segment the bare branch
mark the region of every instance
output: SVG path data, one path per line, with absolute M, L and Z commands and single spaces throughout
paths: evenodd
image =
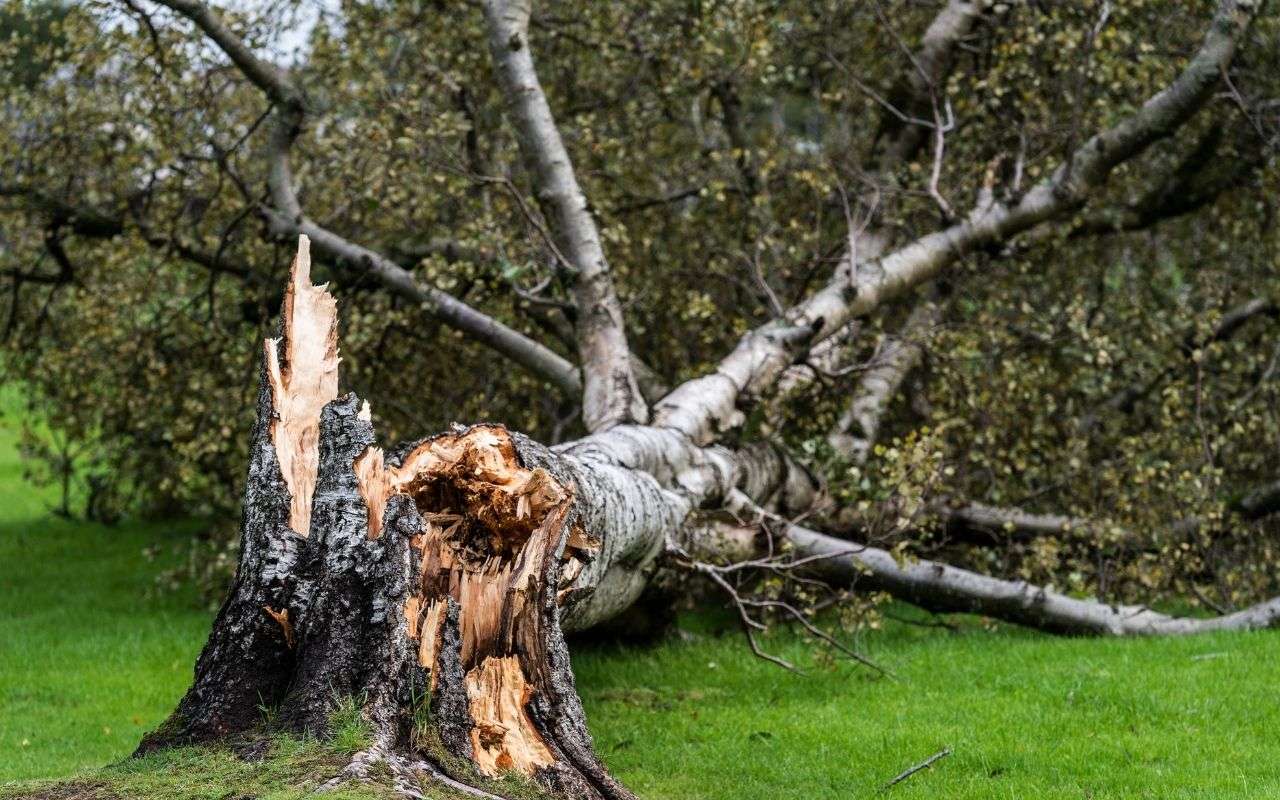
M 317 253 L 325 258 L 373 276 L 391 291 L 419 305 L 423 310 L 450 326 L 465 333 L 470 338 L 493 349 L 568 393 L 575 394 L 582 389 L 578 370 L 568 361 L 548 348 L 443 291 L 422 283 L 402 267 L 379 253 L 350 241 L 306 218 L 290 218 L 273 211 L 266 211 L 273 228 L 279 233 L 294 233 L 309 236 Z
M 161 4 L 173 10 L 192 21 L 225 53 L 247 78 L 259 88 L 277 105 L 300 116 L 305 108 L 305 97 L 286 71 L 259 57 L 208 6 L 195 0 L 155 0 Z
M 878 436 L 881 421 L 908 374 L 920 362 L 923 351 L 921 342 L 941 320 L 944 305 L 933 299 L 924 299 L 913 309 L 900 330 L 886 343 L 873 366 L 864 373 L 848 406 L 840 416 L 834 429 L 828 437 L 829 444 L 858 464 L 865 463 L 869 453 Z
M 919 50 L 913 54 L 902 41 L 877 4 L 876 13 L 907 57 L 909 67 L 893 93 L 904 98 L 901 102 L 916 114 L 932 113 L 934 124 L 912 119 L 882 98 L 876 97 L 885 106 L 876 138 L 877 143 L 888 138 L 883 151 L 876 160 L 871 179 L 887 177 L 893 168 L 914 158 L 924 144 L 926 131 L 933 129 L 935 144 L 928 191 L 947 221 L 954 219 L 954 212 L 939 190 L 946 135 L 955 125 L 950 105 L 942 90 L 954 61 L 954 52 L 981 16 L 980 4 L 963 0 L 949 0 L 925 30 Z M 849 244 L 845 259 L 854 264 L 879 258 L 892 240 L 889 232 L 871 224 L 879 207 L 879 188 L 874 186 L 860 198 L 869 211 L 861 224 L 855 224 L 842 188 L 841 193 L 849 229 Z M 856 332 L 846 328 L 839 336 L 829 338 L 813 349 L 805 362 L 820 372 L 832 372 L 827 368 L 845 348 L 842 343 L 856 339 Z M 790 396 L 805 388 L 814 377 L 812 372 L 793 366 L 779 384 L 779 395 Z M 939 101 L 946 110 L 947 122 L 941 118 Z M 860 85 L 855 76 L 850 75 L 851 80 Z
M 1213 202 L 1226 191 L 1238 185 L 1264 165 L 1269 154 L 1274 151 L 1274 143 L 1255 134 L 1246 117 L 1233 126 L 1215 125 L 1203 134 L 1171 170 L 1162 170 L 1154 181 L 1133 201 L 1092 210 L 1066 225 L 1043 225 L 1019 238 L 1012 248 L 1021 252 L 1037 242 L 1061 235 L 1074 239 L 1145 230 L 1163 222 L 1192 213 Z M 1225 134 L 1233 128 L 1235 132 L 1235 147 L 1241 154 L 1227 159 L 1219 151 Z
M 909 778 L 913 775 L 929 767 L 939 760 L 951 754 L 952 750 L 948 747 L 943 748 L 926 759 L 912 766 L 900 773 L 884 785 L 880 791 L 886 790 Z
M 129 232 L 129 220 L 125 213 L 111 213 L 85 205 L 76 205 L 53 195 L 19 184 L 0 185 L 0 196 L 20 201 L 33 211 L 46 215 L 53 225 L 87 239 L 111 239 Z M 247 265 L 224 258 L 221 253 L 204 250 L 183 240 L 179 235 L 154 232 L 137 219 L 136 225 L 144 242 L 156 250 L 174 254 L 189 262 L 205 268 L 214 273 L 228 274 L 247 282 L 262 283 L 262 277 Z
M 770 598 L 764 599 L 744 595 L 725 576 L 729 574 L 751 570 L 766 571 L 805 581 L 802 575 L 797 574 L 799 569 L 826 556 L 797 559 L 775 556 L 732 563 L 722 566 L 694 559 L 682 550 L 675 548 L 678 566 L 706 577 L 724 591 L 736 608 L 753 653 L 757 656 L 791 671 L 800 672 L 791 663 L 763 651 L 753 637 L 754 631 L 765 631 L 767 626 L 752 616 L 750 609 L 776 609 L 782 611 L 802 626 L 808 633 L 852 660 L 888 677 L 894 677 L 888 670 L 844 644 L 814 624 L 807 614 L 784 601 Z
M 931 611 L 977 613 L 1018 624 L 1060 633 L 1126 636 L 1188 634 L 1219 630 L 1248 630 L 1280 625 L 1280 597 L 1228 615 L 1209 618 L 1174 617 L 1137 605 L 1115 606 L 1095 600 L 1074 598 L 1021 581 L 1003 580 L 928 560 L 901 562 L 888 551 L 843 541 L 800 526 L 791 526 L 785 533 L 800 554 L 825 554 L 830 557 L 816 563 L 813 569 L 839 585 L 854 583 L 861 588 L 886 592 Z
M 0 184 L 0 198 L 18 199 L 31 208 L 47 215 L 53 220 L 63 223 L 75 234 L 96 238 L 111 238 L 124 232 L 123 216 L 111 214 L 86 206 L 78 206 L 34 187 L 16 183 Z
M 911 159 L 922 146 L 931 125 L 915 118 L 930 115 L 937 126 L 937 114 L 931 114 L 931 106 L 937 104 L 942 93 L 941 89 L 951 69 L 957 44 L 967 36 L 981 15 L 981 3 L 964 0 L 948 0 L 945 6 L 931 22 L 923 35 L 919 49 L 913 55 L 908 51 L 911 68 L 893 95 L 906 97 L 900 104 L 907 110 L 901 113 L 886 113 L 881 120 L 881 134 L 887 137 L 887 143 L 877 165 L 882 171 Z
M 322 256 L 371 275 L 390 290 L 420 305 L 423 310 L 476 341 L 487 346 L 568 393 L 581 391 L 581 379 L 577 369 L 554 351 L 437 288 L 424 285 L 400 265 L 373 250 L 350 241 L 306 217 L 294 188 L 289 153 L 307 112 L 305 97 L 286 71 L 258 57 L 209 7 L 193 0 L 160 0 L 163 4 L 188 18 L 224 51 L 241 72 L 278 106 L 276 124 L 270 140 L 269 184 L 274 208 L 263 208 L 263 213 L 276 233 L 283 236 L 307 235 Z
M 744 492 L 732 491 L 727 498 L 727 505 L 743 517 L 772 520 L 779 525 L 778 534 L 791 543 L 795 559 L 807 559 L 807 569 L 834 587 L 887 592 L 897 598 L 937 613 L 973 613 L 1056 633 L 1126 636 L 1191 634 L 1216 630 L 1249 630 L 1280 626 L 1280 597 L 1228 615 L 1210 618 L 1173 617 L 1140 605 L 1112 605 L 1101 601 L 1065 596 L 1048 587 L 991 577 L 931 560 L 902 560 L 900 556 L 880 548 L 830 536 L 764 510 Z

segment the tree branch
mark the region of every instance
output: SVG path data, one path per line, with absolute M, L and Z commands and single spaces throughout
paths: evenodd
M 1069 237 L 1078 238 L 1144 230 L 1162 222 L 1194 212 L 1216 200 L 1223 192 L 1238 185 L 1251 173 L 1265 163 L 1269 149 L 1261 142 L 1249 142 L 1246 156 L 1229 160 L 1218 155 L 1217 150 L 1223 134 L 1221 126 L 1215 126 L 1203 136 L 1170 173 L 1153 183 L 1149 189 L 1135 201 L 1116 209 L 1108 208 L 1087 215 L 1070 229 Z
M 622 310 L 594 220 L 571 163 L 535 69 L 528 34 L 530 0 L 487 0 L 484 4 L 491 53 L 512 123 L 534 184 L 535 193 L 549 221 L 553 240 L 573 269 L 573 288 L 578 311 L 575 326 L 584 381 L 583 416 L 588 429 L 594 431 L 620 424 L 647 421 L 648 411 L 632 368 Z
M 30 187 L 17 184 L 0 185 L 0 196 L 20 200 L 33 210 L 47 215 L 52 223 L 84 238 L 93 239 L 111 239 L 128 233 L 128 219 L 124 213 L 114 214 L 84 205 L 76 205 L 55 196 Z M 139 220 L 137 224 L 142 240 L 155 249 L 174 253 L 185 260 L 214 272 L 232 275 L 246 282 L 261 283 L 264 278 L 245 264 L 229 261 L 217 253 L 207 251 L 187 243 L 178 236 L 160 234 L 149 229 Z
M 19 199 L 33 209 L 46 214 L 53 220 L 62 223 L 75 234 L 95 238 L 110 238 L 124 233 L 124 222 L 121 216 L 108 214 L 86 206 L 77 206 L 36 188 L 18 183 L 0 184 L 0 197 Z
M 877 439 L 882 419 L 907 376 L 919 363 L 924 352 L 921 342 L 942 319 L 943 304 L 935 298 L 925 298 L 916 305 L 899 331 L 889 338 L 872 365 L 862 376 L 847 407 L 842 413 L 828 439 L 833 448 L 857 464 L 864 464 Z
M 736 406 L 741 395 L 768 387 L 801 354 L 855 318 L 935 277 L 940 271 L 976 248 L 1008 239 L 1075 208 L 1106 179 L 1112 169 L 1173 132 L 1209 99 L 1257 7 L 1247 0 L 1222 0 L 1199 50 L 1175 80 L 1120 123 L 1093 136 L 1060 167 L 1011 206 L 997 204 L 987 191 L 967 219 L 924 237 L 872 263 L 850 264 L 847 258 L 828 285 L 788 312 L 787 316 L 749 332 L 711 374 L 690 380 L 668 395 L 654 410 L 657 424 L 681 430 L 698 441 L 712 441 L 719 431 L 741 423 L 742 415 Z
M 1073 598 L 1023 581 L 1003 580 L 928 560 L 900 562 L 890 551 L 852 543 L 792 524 L 785 531 L 798 557 L 822 557 L 814 562 L 812 569 L 834 583 L 883 592 L 935 612 L 980 614 L 1013 623 L 1057 633 L 1123 636 L 1192 634 L 1217 630 L 1251 630 L 1280 625 L 1280 597 L 1231 614 L 1208 618 L 1173 617 L 1136 604 L 1115 606 L 1097 600 Z
M 161 4 L 173 10 L 195 23 L 231 60 L 246 77 L 267 95 L 272 102 L 294 114 L 300 115 L 305 111 L 306 102 L 304 94 L 294 82 L 288 72 L 259 57 L 205 4 L 194 0 L 155 0 Z
M 982 4 L 968 0 L 950 0 L 929 24 L 914 55 L 907 53 L 912 66 L 890 95 L 907 118 L 932 118 L 931 107 L 951 69 L 957 44 L 968 36 L 977 20 L 981 17 Z M 882 171 L 912 159 L 927 140 L 928 128 L 896 114 L 882 113 L 880 136 L 887 136 L 888 140 L 877 166 Z
M 310 236 L 320 255 L 371 275 L 390 290 L 422 306 L 423 310 L 474 340 L 489 347 L 566 392 L 577 393 L 582 389 L 578 369 L 552 350 L 436 288 L 421 284 L 412 274 L 385 256 L 348 240 L 305 217 L 293 184 L 289 152 L 308 111 L 304 94 L 285 71 L 255 55 L 205 4 L 190 0 L 158 0 L 190 20 L 225 52 L 235 65 L 278 106 L 277 117 L 269 145 L 270 160 L 268 181 L 274 208 L 264 208 L 262 212 L 277 234 Z

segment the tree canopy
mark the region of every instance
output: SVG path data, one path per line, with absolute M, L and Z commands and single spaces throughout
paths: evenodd
M 533 7 L 528 44 L 613 283 L 600 295 L 559 236 L 571 221 L 520 142 L 537 131 L 507 108 L 482 9 L 472 2 L 261 2 L 218 10 L 232 48 L 199 23 L 196 3 L 7 1 L 0 16 L 0 58 L 6 97 L 0 117 L 0 316 L 6 372 L 25 382 L 54 433 L 83 448 L 98 511 L 232 515 L 243 477 L 263 337 L 273 334 L 298 233 L 316 242 L 316 278 L 329 281 L 341 307 L 343 384 L 369 400 L 380 432 L 393 441 L 459 421 L 497 420 L 552 444 L 586 433 L 582 369 L 592 345 L 585 315 L 625 319 L 622 372 L 649 401 L 713 368 L 744 334 L 784 315 L 823 287 L 848 251 L 865 264 L 964 222 L 981 203 L 1013 203 L 1068 164 L 1096 132 L 1112 129 L 1172 83 L 1199 49 L 1215 2 L 760 2 L 552 3 Z M 925 285 L 861 315 L 827 346 L 804 352 L 780 384 L 755 388 L 730 441 L 774 440 L 809 467 L 841 508 L 833 523 L 908 555 L 949 553 L 962 562 L 1105 597 L 1146 598 L 1191 588 L 1212 608 L 1275 594 L 1273 506 L 1280 462 L 1277 197 L 1280 76 L 1277 17 L 1264 8 L 1200 110 L 1097 176 L 1068 174 L 1057 186 L 1064 208 L 1013 236 L 978 242 Z

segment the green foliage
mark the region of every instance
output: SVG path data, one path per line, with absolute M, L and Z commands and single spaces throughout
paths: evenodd
M 1280 239 L 1273 221 L 1280 174 L 1270 150 L 1280 69 L 1275 10 L 1266 10 L 1233 68 L 1232 82 L 1250 113 L 1223 94 L 1184 130 L 1116 172 L 1109 187 L 1057 228 L 1001 252 L 977 252 L 949 271 L 940 290 L 951 298 L 947 321 L 929 336 L 927 364 L 886 421 L 883 450 L 857 472 L 824 456 L 821 443 L 858 375 L 819 382 L 768 430 L 829 471 L 833 492 L 853 505 L 896 496 L 913 526 L 926 495 L 946 495 L 1087 516 L 1151 539 L 1151 553 L 1103 564 L 1066 541 L 957 556 L 968 563 L 1107 597 L 1154 597 L 1198 581 L 1222 604 L 1240 603 L 1273 591 L 1271 527 L 1243 525 L 1229 513 L 1229 500 L 1280 471 L 1278 418 L 1274 320 L 1260 318 L 1190 359 L 1186 343 L 1204 336 L 1227 309 L 1251 297 L 1280 298 Z M 273 333 L 292 244 L 266 236 L 254 207 L 267 177 L 268 103 L 188 23 L 96 1 L 66 6 L 46 28 L 40 5 L 9 0 L 5 25 L 43 33 L 0 39 L 0 75 L 37 63 L 61 66 L 10 90 L 0 115 L 0 176 L 31 191 L 0 194 L 0 285 L 9 299 L 0 321 L 6 369 L 24 380 L 53 437 L 32 450 L 58 482 L 73 449 L 94 515 L 209 517 L 212 545 L 182 573 L 213 587 L 227 574 L 263 337 Z M 786 306 L 825 280 L 854 220 L 867 216 L 868 183 L 890 124 L 878 97 L 896 98 L 910 66 L 899 45 L 917 42 L 936 10 L 928 2 L 662 2 L 639 4 L 567 2 L 539 13 L 532 37 L 541 77 L 605 239 L 636 351 L 670 383 L 707 372 L 743 332 L 771 317 L 770 292 Z M 522 300 L 511 289 L 544 286 L 552 302 L 569 295 L 526 208 L 537 208 L 493 80 L 479 11 L 470 4 L 349 1 L 319 20 L 292 70 L 314 109 L 294 148 L 293 164 L 308 215 L 409 267 L 415 275 L 572 357 L 563 310 Z M 1136 107 L 1173 77 L 1204 32 L 1212 1 L 1135 0 L 1123 3 L 995 3 L 964 45 L 945 90 L 958 124 L 948 136 L 938 187 L 957 211 L 970 207 L 989 168 L 1004 199 L 1050 173 L 1091 133 Z M 319 279 L 334 278 L 341 305 L 344 385 L 370 399 L 379 430 L 389 441 L 415 437 L 459 421 L 495 419 L 546 441 L 577 434 L 573 404 L 342 264 L 318 264 Z M 924 191 L 931 168 L 928 149 L 879 180 L 874 208 L 897 245 L 937 229 L 940 210 Z M 279 35 L 304 13 L 292 2 L 227 11 L 232 27 L 260 52 L 278 55 Z M 1138 232 L 1097 233 L 1103 221 L 1121 227 L 1140 209 L 1222 184 L 1188 214 Z M 907 310 L 895 307 L 868 321 L 846 361 L 870 361 Z M 1158 378 L 1150 393 L 1084 435 L 1077 424 L 1120 390 Z M 89 233 L 66 203 L 124 223 L 111 237 Z M 1190 514 L 1208 521 L 1186 548 L 1163 532 Z M 217 255 L 214 269 L 182 257 L 188 247 Z M 727 97 L 737 97 L 740 132 L 726 120 Z M 940 545 L 928 539 L 904 546 L 904 556 Z M 1173 178 L 1195 178 L 1168 197 Z
M 12 54 L 13 68 L 0 76 L 0 85 L 31 90 L 57 65 L 54 54 L 64 41 L 61 25 L 69 12 L 70 4 L 57 0 L 5 0 L 0 6 L 0 41 L 7 52 Z

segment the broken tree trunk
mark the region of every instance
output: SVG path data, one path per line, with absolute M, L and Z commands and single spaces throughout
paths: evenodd
M 652 573 L 666 533 L 678 525 L 687 505 L 671 502 L 653 478 L 607 462 L 588 446 L 581 453 L 555 452 L 496 424 L 459 428 L 385 453 L 376 446 L 369 408 L 352 394 L 337 397 L 336 307 L 327 291 L 310 283 L 308 245 L 304 236 L 293 266 L 280 338 L 267 341 L 242 526 L 242 556 L 236 579 L 196 667 L 195 682 L 167 722 L 143 740 L 140 753 L 169 745 L 251 736 L 263 728 L 267 708 L 278 723 L 298 732 L 326 736 L 334 708 L 351 697 L 359 704 L 381 752 L 408 754 L 429 773 L 470 787 L 515 771 L 554 795 L 578 798 L 626 798 L 632 795 L 614 781 L 595 756 L 577 695 L 562 627 L 585 627 L 613 615 L 635 601 Z M 592 531 L 615 531 L 605 542 Z
M 321 408 L 337 395 L 336 305 L 327 292 L 310 284 L 308 243 L 304 238 L 294 262 L 282 312 L 282 337 L 266 340 L 243 508 L 240 561 L 232 587 L 222 606 L 196 668 L 195 681 L 165 725 L 142 741 L 140 752 L 176 741 L 204 741 L 250 728 L 261 719 L 260 707 L 273 705 L 280 696 L 294 663 L 296 609 L 290 608 L 290 600 L 299 594 L 299 557 L 306 542 L 317 473 L 319 418 Z

